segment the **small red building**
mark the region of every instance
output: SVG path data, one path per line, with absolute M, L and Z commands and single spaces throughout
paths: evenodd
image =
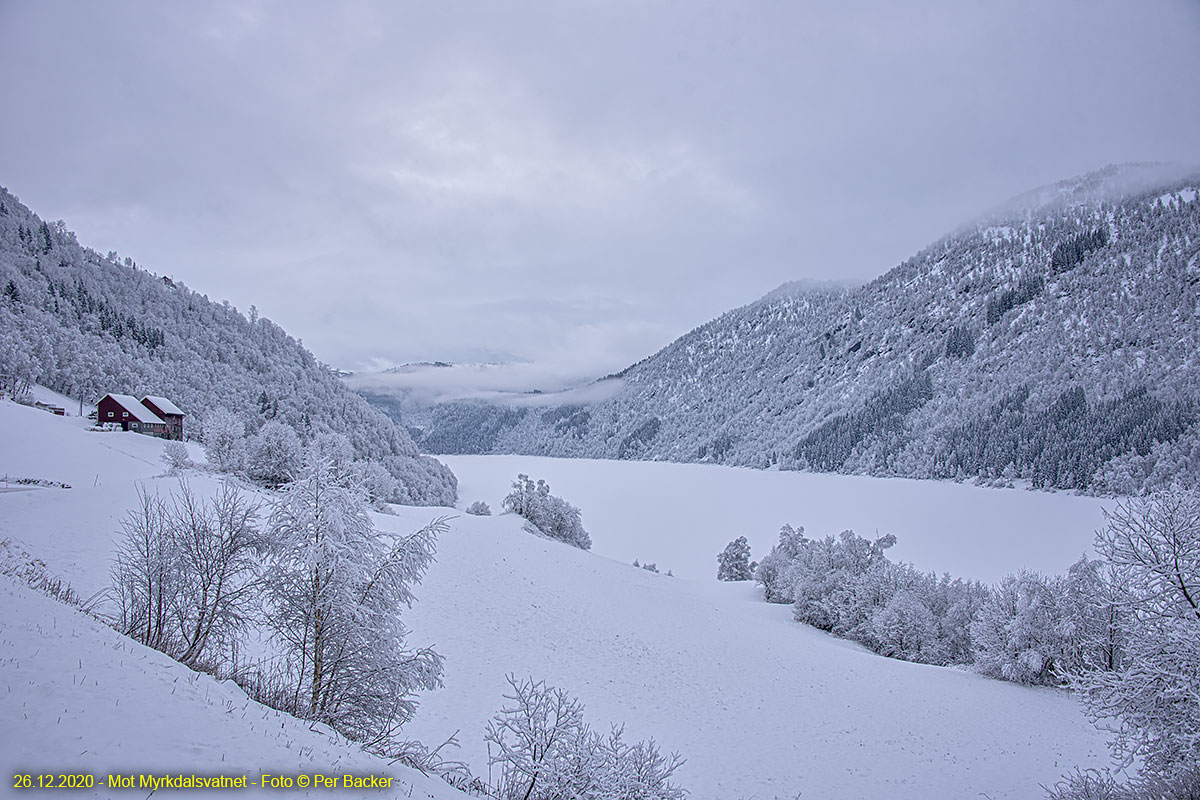
M 107 394 L 97 403 L 97 424 L 120 424 L 123 430 L 166 438 L 169 434 L 166 422 L 132 396 L 117 394 Z
M 145 396 L 140 402 L 149 409 L 167 425 L 166 439 L 183 440 L 183 428 L 184 412 L 167 398 L 154 396 Z

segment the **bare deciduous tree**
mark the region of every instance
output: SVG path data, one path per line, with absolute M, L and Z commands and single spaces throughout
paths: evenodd
M 112 569 L 118 628 L 139 641 L 164 652 L 187 665 L 219 668 L 245 625 L 258 575 L 256 558 L 260 549 L 256 504 L 246 501 L 233 485 L 225 482 L 212 500 L 203 503 L 186 483 L 168 501 L 139 487 L 139 505 L 120 522 L 125 535 Z

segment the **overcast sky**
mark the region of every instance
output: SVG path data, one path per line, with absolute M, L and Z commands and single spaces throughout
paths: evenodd
M 253 303 L 330 364 L 353 370 L 419 360 L 532 362 L 531 381 L 599 375 L 624 367 L 727 309 L 749 302 L 788 279 L 871 279 L 989 207 L 1028 189 L 1113 163 L 1140 160 L 1200 161 L 1200 1 L 851 3 L 550 0 L 543 2 L 89 2 L 0 0 L 3 121 L 0 125 L 0 181 L 46 219 L 63 219 L 85 245 L 120 254 L 245 310 Z

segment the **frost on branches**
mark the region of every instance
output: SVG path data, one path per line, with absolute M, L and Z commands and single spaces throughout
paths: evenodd
M 1066 631 L 1062 623 L 1066 615 L 1064 609 L 1066 602 L 1061 578 L 1051 578 L 1029 571 L 1022 571 L 1018 574 L 1006 576 L 980 610 L 971 626 L 977 670 L 986 675 L 1019 683 L 1035 685 L 1056 685 L 1062 682 L 1062 655 L 1067 647 Z
M 1111 566 L 1124 596 L 1124 653 L 1119 670 L 1091 669 L 1076 681 L 1091 717 L 1114 734 L 1112 744 L 1117 755 L 1128 763 L 1140 758 L 1144 775 L 1166 780 L 1200 762 L 1200 495 L 1174 490 L 1143 499 L 1121 502 L 1108 516 L 1108 525 L 1097 534 L 1096 548 Z
M 582 704 L 562 689 L 529 679 L 519 682 L 511 675 L 506 677 L 514 693 L 504 696 L 510 703 L 489 722 L 485 736 L 489 749 L 490 763 L 502 769 L 495 796 L 501 800 L 672 800 L 682 800 L 687 793 L 669 779 L 684 762 L 676 753 L 663 757 L 653 739 L 627 745 L 621 728 L 614 726 L 606 737 L 596 732 L 584 721 Z
M 299 716 L 323 722 L 377 752 L 386 753 L 396 745 L 395 734 L 416 710 L 415 691 L 440 687 L 443 658 L 431 649 L 408 650 L 403 646 L 408 632 L 400 613 L 415 600 L 412 590 L 434 559 L 436 537 L 448 528 L 443 518 L 408 536 L 396 540 L 375 530 L 367 513 L 367 497 L 326 460 L 314 460 L 301 477 L 284 489 L 268 520 L 267 537 L 274 564 L 268 578 L 269 622 L 285 656 L 286 708 Z

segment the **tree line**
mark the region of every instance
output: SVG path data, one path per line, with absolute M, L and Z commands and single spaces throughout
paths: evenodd
M 1111 733 L 1113 754 L 1121 766 L 1138 765 L 1137 777 L 1124 783 L 1112 775 L 1078 770 L 1051 792 L 1059 800 L 1091 798 L 1192 798 L 1200 782 L 1200 608 L 1200 493 L 1174 489 L 1116 503 L 1095 540 L 1096 559 L 1083 557 L 1060 576 L 1023 570 L 1007 576 L 994 586 L 923 572 L 888 559 L 886 553 L 896 540 L 892 534 L 870 540 L 849 531 L 819 539 L 805 537 L 803 528 L 782 527 L 778 542 L 752 572 L 768 602 L 790 604 L 795 620 L 861 643 L 884 656 L 922 663 L 969 666 L 982 675 L 1023 684 L 1069 687 L 1095 723 Z M 725 580 L 749 579 L 749 550 L 743 536 L 718 556 L 718 577 Z

